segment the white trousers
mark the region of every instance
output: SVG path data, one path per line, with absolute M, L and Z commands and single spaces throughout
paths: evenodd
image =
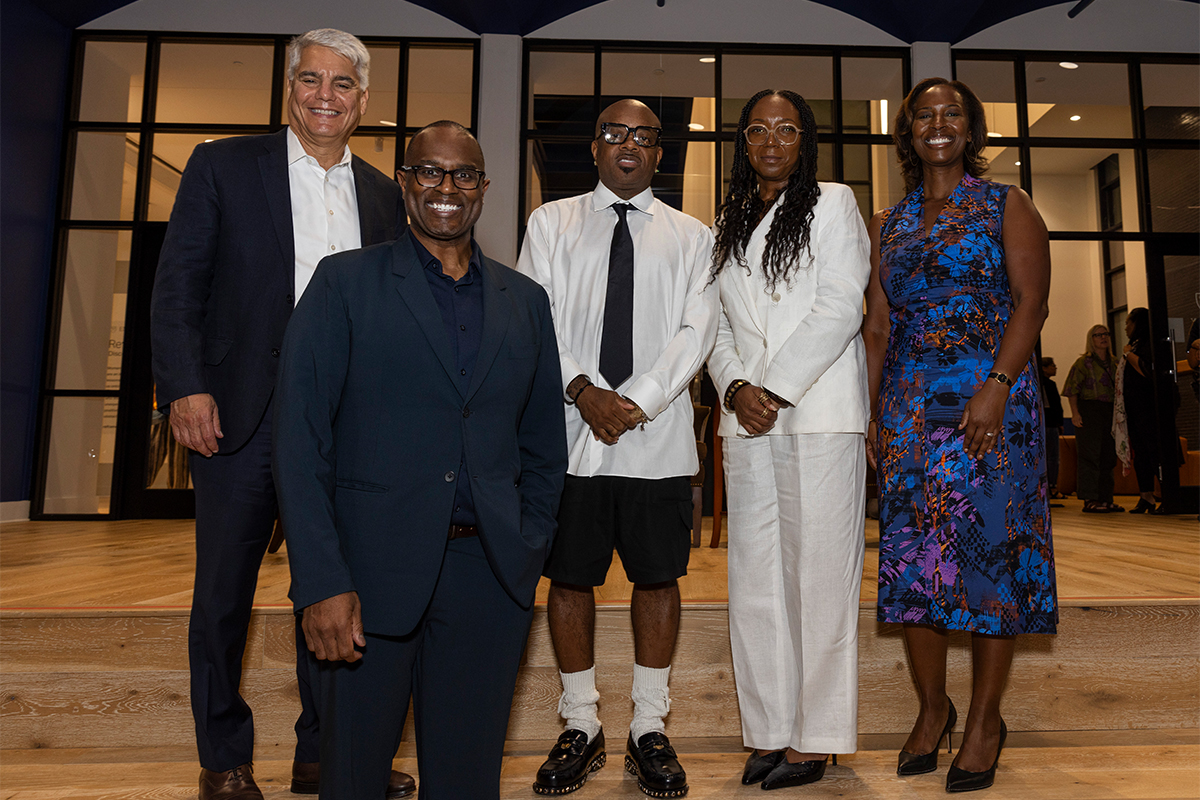
M 767 750 L 789 748 L 808 753 L 853 753 L 857 738 L 857 688 L 858 608 L 864 556 L 865 452 L 862 434 L 786 434 L 724 439 L 724 469 L 727 480 L 729 532 L 728 558 L 729 614 L 734 670 L 745 746 Z

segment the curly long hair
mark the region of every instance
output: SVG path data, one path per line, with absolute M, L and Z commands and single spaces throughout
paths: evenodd
M 903 173 L 906 193 L 911 192 L 921 184 L 923 179 L 923 167 L 912 145 L 911 136 L 916 103 L 923 92 L 940 85 L 947 85 L 957 91 L 962 98 L 968 121 L 968 141 L 963 154 L 964 171 L 973 178 L 983 178 L 988 171 L 989 163 L 982 153 L 987 144 L 987 123 L 983 105 L 976 94 L 964 83 L 939 77 L 932 77 L 923 80 L 913 87 L 901 104 L 894 121 L 893 135 L 898 161 Z
M 737 129 L 731 178 L 727 195 L 717 213 L 716 232 L 712 268 L 712 281 L 732 258 L 749 273 L 751 269 L 745 257 L 745 251 L 754 230 L 768 208 L 759 195 L 757 176 L 750 164 L 744 133 L 753 107 L 765 96 L 778 95 L 789 101 L 797 110 L 802 131 L 799 143 L 800 155 L 798 165 L 788 179 L 782 202 L 767 234 L 762 266 L 768 287 L 773 290 L 780 281 L 787 283 L 790 275 L 801 261 L 799 255 L 810 247 L 811 224 L 820 192 L 816 179 L 817 165 L 817 127 L 812 109 L 800 95 L 792 91 L 767 89 L 756 93 L 743 107 Z

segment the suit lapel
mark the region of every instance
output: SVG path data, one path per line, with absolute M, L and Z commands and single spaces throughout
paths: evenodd
M 484 299 L 483 331 L 480 346 L 472 372 L 472 379 L 466 395 L 468 400 L 476 393 L 492 366 L 507 333 L 512 314 L 512 302 L 508 294 L 501 266 L 484 255 L 481 259 L 481 270 L 483 279 Z
M 365 168 L 365 162 L 356 156 L 352 156 L 352 167 L 360 224 L 361 244 L 367 246 L 383 242 L 393 238 L 395 219 L 389 220 L 385 213 L 385 204 L 377 201 L 375 192 L 377 177 Z
M 265 153 L 259 157 L 260 171 L 273 225 L 280 248 L 283 263 L 289 270 L 293 270 L 295 261 L 290 189 L 288 176 L 286 127 L 272 137 Z
M 394 242 L 392 249 L 393 273 L 397 276 L 396 287 L 401 299 L 418 324 L 453 385 L 458 386 L 454 360 L 450 345 L 446 338 L 445 328 L 441 314 L 430 290 L 420 262 L 408 236 L 404 236 Z M 486 333 L 486 307 L 485 303 L 485 337 Z

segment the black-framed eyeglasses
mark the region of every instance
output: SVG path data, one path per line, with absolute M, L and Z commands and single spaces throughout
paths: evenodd
M 788 123 L 783 123 L 773 128 L 769 128 L 760 124 L 754 124 L 747 127 L 744 131 L 744 135 L 748 144 L 756 146 L 765 145 L 773 135 L 775 140 L 779 145 L 788 146 L 795 144 L 799 140 L 802 130 Z
M 453 184 L 460 190 L 470 190 L 478 188 L 485 176 L 485 171 L 464 167 L 448 170 L 432 165 L 418 165 L 414 166 L 403 166 L 399 168 L 401 172 L 411 173 L 416 179 L 419 185 L 432 188 L 440 186 L 446 175 L 450 173 Z
M 1099 332 L 1093 334 L 1093 338 L 1105 338 L 1110 337 L 1111 334 L 1108 332 Z
M 638 146 L 647 148 L 657 146 L 662 132 L 661 128 L 650 126 L 637 126 L 632 128 L 620 123 L 605 122 L 600 124 L 601 135 L 597 139 L 602 138 L 607 144 L 616 145 L 624 143 L 632 133 L 634 141 Z

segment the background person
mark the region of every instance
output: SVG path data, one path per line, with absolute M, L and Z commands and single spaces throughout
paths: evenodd
M 936 770 L 938 744 L 955 726 L 958 714 L 946 691 L 946 661 L 949 629 L 971 633 L 973 683 L 962 744 L 946 778 L 947 792 L 991 787 L 1007 732 L 1000 707 L 1018 633 L 1055 633 L 1057 621 L 1056 585 L 1045 469 L 1039 371 L 1031 356 L 1047 312 L 1051 260 L 1046 226 L 1023 190 L 984 180 L 987 127 L 982 105 L 970 88 L 959 82 L 934 77 L 916 84 L 895 117 L 894 138 L 909 195 L 870 221 L 873 275 L 867 294 L 866 342 L 875 420 L 868 431 L 881 488 L 878 620 L 901 623 L 920 700 L 920 713 L 898 759 L 898 775 L 912 775 Z
M 1093 325 L 1086 334 L 1085 351 L 1072 365 L 1062 391 L 1069 401 L 1076 440 L 1077 462 L 1077 497 L 1084 501 L 1083 513 L 1107 513 L 1124 511 L 1122 507 L 1113 503 L 1113 469 L 1117 463 L 1116 446 L 1112 431 L 1116 381 L 1116 361 L 1111 354 L 1111 335 L 1106 325 Z
M 1148 309 L 1140 307 L 1129 311 L 1125 325 L 1127 343 L 1123 348 L 1125 363 L 1122 378 L 1122 393 L 1130 448 L 1140 496 L 1138 503 L 1130 509 L 1130 513 L 1155 513 L 1154 480 L 1161 463 L 1156 423 L 1155 394 L 1156 375 Z
M 824 776 L 828 755 L 856 750 L 858 609 L 864 551 L 865 461 L 863 438 L 868 416 L 865 360 L 861 336 L 863 293 L 870 273 L 869 244 L 853 192 L 845 185 L 817 182 L 817 126 L 809 105 L 795 92 L 763 90 L 746 103 L 739 121 L 730 188 L 718 216 L 712 271 L 723 301 L 720 328 L 708 368 L 724 397 L 720 427 L 728 485 L 730 630 L 744 744 L 752 748 L 741 781 L 768 789 L 812 783 Z
M 1046 458 L 1048 487 L 1048 498 L 1062 500 L 1063 496 L 1057 489 L 1060 459 L 1059 440 L 1064 421 L 1061 399 L 1054 377 L 1057 373 L 1057 367 L 1053 358 L 1044 356 L 1041 360 L 1041 384 L 1044 413 Z

